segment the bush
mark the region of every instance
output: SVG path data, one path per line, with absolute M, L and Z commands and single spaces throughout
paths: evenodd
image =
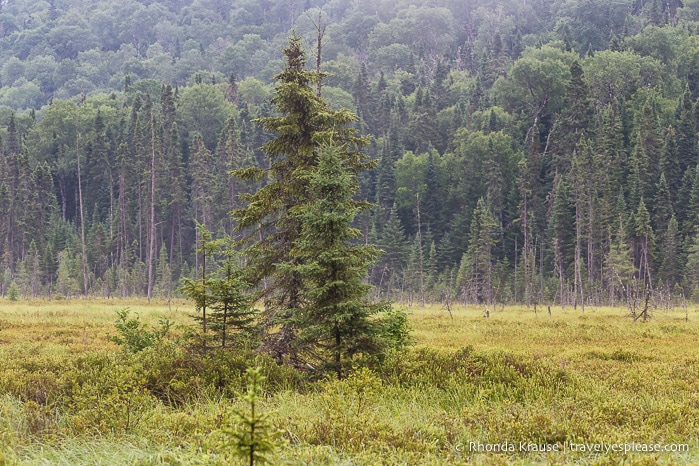
M 408 316 L 405 310 L 391 307 L 385 313 L 382 317 L 382 335 L 383 339 L 391 350 L 401 351 L 413 344 L 413 340 L 411 336 L 411 329 L 408 322 Z
M 116 311 L 119 317 L 115 324 L 119 336 L 111 336 L 109 340 L 125 347 L 128 352 L 135 353 L 141 351 L 146 348 L 153 346 L 164 338 L 174 323 L 166 319 L 159 320 L 159 328 L 152 328 L 146 324 L 142 323 L 138 315 L 134 318 L 129 319 L 130 310 L 127 308 L 119 311 Z
M 159 344 L 132 355 L 132 364 L 138 367 L 146 388 L 153 395 L 168 405 L 180 406 L 197 399 L 226 397 L 232 399 L 236 398 L 239 391 L 246 387 L 246 371 L 251 367 L 260 366 L 263 374 L 267 379 L 267 385 L 273 390 L 292 390 L 301 388 L 305 381 L 303 374 L 288 366 L 281 366 L 275 363 L 270 356 L 261 355 L 250 350 L 211 349 L 205 355 L 194 349 L 189 349 L 172 342 L 164 341 Z
M 128 357 L 118 358 L 109 356 L 95 359 L 93 364 L 85 364 L 78 372 L 79 378 L 73 388 L 69 406 L 72 413 L 71 422 L 73 428 L 80 432 L 97 432 L 101 433 L 118 432 L 128 432 L 137 424 L 154 400 L 146 388 L 138 367 L 132 364 Z

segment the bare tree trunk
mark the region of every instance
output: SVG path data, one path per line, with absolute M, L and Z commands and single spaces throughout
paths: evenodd
M 543 256 L 544 248 L 542 243 L 539 247 L 539 281 L 540 279 L 539 288 L 539 296 L 536 301 L 542 300 L 545 295 L 544 290 L 544 258 Z
M 85 234 L 84 213 L 82 192 L 81 185 L 81 167 L 80 160 L 79 133 L 76 133 L 76 149 L 77 165 L 78 187 L 79 208 L 81 227 L 81 239 L 82 259 L 82 263 L 84 283 L 84 296 L 87 297 L 89 283 L 88 276 L 86 249 Z
M 316 28 L 317 34 L 317 42 L 316 65 L 316 72 L 318 80 L 316 84 L 316 93 L 318 97 L 321 97 L 322 80 L 321 67 L 322 57 L 321 53 L 322 49 L 322 40 L 324 35 L 325 29 L 322 25 L 322 12 L 318 12 L 318 22 L 311 20 Z
M 110 267 L 114 265 L 114 251 L 113 247 L 114 235 L 114 196 L 114 185 L 113 174 L 110 168 L 109 181 L 110 185 L 109 189 L 110 193 L 109 221 L 109 225 L 110 263 Z
M 529 214 L 528 195 L 527 191 L 524 190 L 523 208 L 522 217 L 522 224 L 524 240 L 522 253 L 524 260 L 524 268 L 525 302 L 528 309 L 531 304 L 531 298 L 532 286 L 531 279 L 533 272 L 531 269 L 531 244 L 529 219 L 528 214 Z
M 151 179 L 150 188 L 151 192 L 150 201 L 150 231 L 148 259 L 148 278 L 147 295 L 148 303 L 150 303 L 152 297 L 154 281 L 154 262 L 156 235 L 155 212 L 155 197 L 156 179 L 155 172 L 156 162 L 155 135 L 155 122 L 151 111 Z
M 593 234 L 594 206 L 592 188 L 589 188 L 588 199 L 588 213 L 587 252 L 588 285 L 590 290 L 594 289 L 593 285 L 594 279 L 594 241 Z
M 560 251 L 559 238 L 554 238 L 555 267 L 558 274 L 559 282 L 559 295 L 561 307 L 563 309 L 565 308 L 564 287 L 564 282 L 562 260 Z
M 420 289 L 422 307 L 425 307 L 425 300 L 424 279 L 423 256 L 422 239 L 421 230 L 420 207 L 419 193 L 417 192 L 416 197 L 418 236 L 419 260 Z
M 142 185 L 141 181 L 139 181 L 137 190 L 138 194 L 138 216 L 137 214 L 138 222 L 138 232 L 139 262 L 143 262 L 143 227 L 142 223 L 143 219 L 143 208 L 142 189 Z
M 579 204 L 580 203 L 576 202 L 576 239 L 575 262 L 575 281 L 574 290 L 575 294 L 574 303 L 574 309 L 577 309 L 578 292 L 579 292 L 582 311 L 584 313 L 584 292 L 582 284 L 581 273 L 581 216 Z
M 207 347 L 206 343 L 207 331 L 206 306 L 206 239 L 203 229 L 202 231 L 202 236 L 201 240 L 202 244 L 202 291 L 203 296 L 202 303 L 202 349 L 205 354 Z
M 516 236 L 515 237 L 515 248 L 514 269 L 514 302 L 517 303 L 517 274 L 518 252 L 518 240 Z
M 488 292 L 488 304 L 494 304 L 495 300 L 495 294 L 493 288 L 493 283 L 492 276 L 493 272 L 492 261 L 492 249 L 489 244 L 486 252 L 487 260 L 487 273 L 486 284 Z M 450 278 L 450 289 L 451 287 L 451 276 Z

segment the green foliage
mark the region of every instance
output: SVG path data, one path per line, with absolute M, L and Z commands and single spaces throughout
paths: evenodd
M 698 214 L 696 111 L 699 77 L 696 1 L 638 2 L 630 9 L 628 0 L 541 2 L 448 1 L 430 5 L 382 2 L 373 15 L 365 2 L 297 2 L 287 5 L 244 0 L 230 10 L 220 1 L 89 2 L 17 2 L 5 4 L 0 15 L 0 206 L 0 261 L 25 296 L 150 296 L 173 300 L 172 283 L 200 270 L 194 222 L 205 223 L 216 238 L 233 233 L 236 219 L 245 240 L 245 280 L 268 305 L 260 321 L 267 330 L 266 347 L 278 347 L 280 359 L 292 355 L 297 332 L 291 317 L 303 304 L 303 280 L 294 269 L 300 263 L 290 255 L 302 226 L 291 210 L 310 201 L 308 174 L 316 168 L 321 144 L 347 145 L 346 168 L 358 179 L 357 199 L 377 200 L 379 213 L 361 211 L 353 225 L 385 251 L 368 278 L 379 298 L 411 300 L 417 290 L 431 300 L 446 295 L 468 300 L 533 299 L 544 291 L 547 300 L 566 302 L 570 287 L 585 288 L 594 302 L 614 301 L 617 284 L 607 267 L 620 221 L 626 223 L 644 198 L 657 243 L 645 274 L 662 288 L 678 282 L 690 294 L 685 270 Z M 497 287 L 458 294 L 448 277 L 479 241 L 470 230 L 481 197 L 495 220 L 496 244 L 491 247 L 491 263 L 501 267 Z M 292 39 L 282 59 L 276 59 L 279 40 L 292 26 L 310 36 L 316 32 L 311 18 L 324 10 L 321 74 L 309 70 L 299 37 Z M 232 334 L 218 330 L 212 307 L 210 333 L 224 343 Z M 407 245 L 417 243 L 418 203 L 422 233 L 411 262 Z M 639 264 L 641 250 L 633 234 L 631 262 Z M 578 157 L 579 183 L 568 177 L 574 156 Z M 674 213 L 678 233 L 665 232 Z M 2 295 L 7 296 L 11 282 L 3 274 Z M 569 199 L 577 211 L 575 221 L 569 214 Z M 519 182 L 518 162 L 527 154 Z M 85 228 L 85 251 L 77 232 Z M 246 179 L 231 182 L 231 170 Z M 479 268 L 477 282 L 490 281 Z M 82 162 L 80 184 L 77 178 L 78 155 Z M 80 191 L 86 211 L 74 199 Z M 526 196 L 527 219 L 520 216 Z M 284 276 L 277 264 L 289 265 Z
M 272 456 L 280 443 L 279 432 L 274 429 L 268 413 L 261 412 L 260 402 L 263 398 L 262 385 L 266 379 L 261 373 L 260 367 L 246 369 L 247 390 L 239 395 L 241 400 L 245 402 L 246 406 L 243 410 L 233 410 L 235 427 L 222 430 L 230 440 L 229 444 L 235 455 L 243 460 L 250 466 L 258 464 L 267 464 L 272 462 Z
M 119 345 L 123 346 L 127 352 L 136 353 L 153 346 L 157 344 L 165 338 L 174 323 L 166 319 L 160 319 L 159 324 L 159 328 L 154 328 L 142 322 L 137 314 L 135 318 L 130 318 L 130 309 L 128 308 L 116 312 L 118 316 L 115 326 L 119 335 L 111 336 L 110 340 Z
M 138 424 L 154 400 L 145 387 L 144 381 L 140 376 L 138 368 L 134 366 L 127 360 L 121 364 L 108 358 L 102 359 L 96 358 L 92 361 L 88 360 L 78 370 L 76 383 L 73 387 L 70 406 L 74 413 L 71 418 L 72 427 L 78 432 L 90 433 L 95 432 L 102 433 L 129 432 Z
M 415 343 L 411 334 L 412 329 L 408 320 L 408 315 L 405 310 L 391 306 L 383 312 L 379 318 L 381 323 L 379 325 L 381 338 L 386 346 L 385 354 L 392 351 L 399 353 Z
M 364 282 L 368 269 L 380 252 L 373 246 L 353 244 L 361 233 L 351 226 L 357 214 L 370 206 L 353 200 L 357 184 L 356 179 L 346 165 L 347 154 L 338 146 L 324 146 L 318 156 L 318 166 L 308 177 L 311 202 L 291 212 L 297 214 L 302 226 L 291 256 L 299 260 L 293 270 L 303 277 L 305 286 L 302 294 L 305 300 L 294 320 L 299 329 L 300 351 L 311 364 L 319 364 L 332 368 L 340 377 L 354 355 L 372 356 L 383 352 L 385 346 L 399 346 L 403 344 L 403 331 L 396 328 L 399 318 L 383 322 L 380 317 L 391 307 L 389 302 L 372 303 L 367 296 L 371 287 Z M 397 341 L 385 340 L 381 337 L 396 337 Z M 392 325 L 390 329 L 381 328 L 384 323 Z
M 16 282 L 12 281 L 10 284 L 9 288 L 7 291 L 7 299 L 11 301 L 18 301 L 20 296 L 20 290 Z
M 180 289 L 185 295 L 194 300 L 196 310 L 202 312 L 195 319 L 200 322 L 202 329 L 202 339 L 205 347 L 211 331 L 222 348 L 231 343 L 252 343 L 256 329 L 255 319 L 257 312 L 254 308 L 254 299 L 248 283 L 242 276 L 240 265 L 240 258 L 231 238 L 226 236 L 218 240 L 211 240 L 211 234 L 203 225 L 199 225 L 201 244 L 199 251 L 203 256 L 202 275 L 199 279 L 184 278 Z M 208 270 L 203 267 L 208 258 Z
M 381 393 L 383 387 L 382 380 L 367 367 L 353 371 L 345 380 L 330 379 L 323 382 L 321 386 L 320 404 L 321 416 L 319 420 L 313 427 L 313 433 L 321 443 L 340 445 L 346 448 L 354 448 L 363 441 L 369 442 L 368 433 L 361 426 L 370 422 L 373 430 L 380 430 L 384 427 L 374 408 L 377 396 Z

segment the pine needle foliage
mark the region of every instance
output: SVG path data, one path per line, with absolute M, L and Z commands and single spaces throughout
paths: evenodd
M 201 325 L 203 348 L 206 349 L 207 342 L 212 339 L 223 348 L 233 343 L 248 339 L 255 333 L 257 312 L 254 308 L 254 295 L 249 292 L 250 286 L 242 275 L 239 253 L 234 249 L 234 240 L 228 236 L 212 241 L 212 234 L 202 225 L 198 225 L 202 241 L 198 250 L 203 256 L 202 275 L 196 279 L 184 278 L 181 291 L 194 301 L 196 310 L 202 313 L 194 318 Z
M 246 372 L 247 384 L 247 390 L 239 396 L 246 404 L 247 410 L 234 410 L 235 427 L 222 430 L 229 439 L 235 455 L 243 460 L 250 466 L 272 463 L 270 457 L 275 451 L 278 440 L 278 432 L 274 428 L 269 419 L 269 414 L 261 411 L 259 404 L 263 396 L 262 388 L 265 378 L 261 373 L 261 368 L 248 368 Z
M 383 320 L 375 318 L 390 310 L 390 303 L 384 301 L 373 303 L 366 298 L 372 287 L 364 282 L 369 268 L 381 252 L 374 246 L 355 242 L 361 235 L 360 231 L 352 227 L 352 223 L 358 214 L 371 208 L 371 204 L 352 199 L 358 188 L 357 178 L 345 166 L 344 148 L 340 146 L 326 146 L 320 151 L 318 166 L 308 177 L 311 202 L 292 210 L 302 222 L 302 230 L 291 252 L 292 257 L 298 265 L 287 265 L 280 269 L 284 272 L 297 273 L 304 278 L 303 305 L 295 319 L 299 332 L 299 340 L 307 363 L 317 364 L 335 371 L 340 378 L 345 368 L 351 365 L 352 357 L 357 354 L 374 355 L 381 353 L 389 343 L 385 336 Z
M 237 222 L 237 229 L 246 235 L 241 242 L 247 262 L 244 270 L 246 278 L 251 284 L 261 285 L 261 296 L 265 303 L 265 311 L 262 317 L 262 323 L 267 332 L 264 348 L 281 360 L 297 361 L 297 340 L 298 332 L 296 315 L 303 306 L 305 281 L 296 266 L 301 265 L 299 257 L 291 254 L 292 248 L 301 233 L 303 221 L 293 211 L 310 201 L 309 175 L 318 164 L 317 154 L 320 145 L 331 141 L 344 147 L 345 169 L 354 175 L 373 167 L 373 163 L 360 150 L 368 141 L 360 136 L 348 125 L 356 120 L 356 115 L 347 110 L 334 111 L 329 109 L 323 99 L 317 95 L 312 86 L 321 78 L 317 73 L 305 69 L 306 56 L 301 44 L 301 38 L 294 33 L 284 51 L 286 67 L 276 78 L 277 84 L 272 103 L 280 116 L 262 118 L 256 121 L 266 130 L 278 136 L 262 147 L 269 162 L 269 169 L 251 168 L 233 171 L 234 175 L 247 180 L 266 180 L 266 184 L 256 192 L 243 197 L 246 207 L 234 211 L 233 216 Z

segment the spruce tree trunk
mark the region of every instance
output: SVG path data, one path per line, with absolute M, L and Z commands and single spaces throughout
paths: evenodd
M 79 135 L 78 133 L 76 136 L 76 149 L 77 165 L 78 187 L 79 209 L 81 228 L 81 239 L 82 261 L 84 288 L 84 296 L 87 297 L 88 289 L 88 275 L 86 251 L 85 234 L 84 212 L 82 191 L 81 184 L 81 169 L 80 158 Z
M 148 280 L 147 297 L 149 304 L 152 298 L 154 278 L 153 279 L 154 269 L 155 239 L 156 234 L 155 213 L 155 200 L 156 178 L 155 169 L 156 163 L 155 134 L 155 127 L 152 112 L 151 115 L 151 161 L 150 212 L 150 231 L 148 259 Z
M 576 202 L 576 239 L 575 262 L 575 288 L 574 309 L 577 309 L 578 291 L 579 293 L 582 312 L 584 312 L 584 292 L 582 284 L 581 273 L 581 225 L 580 227 L 581 219 L 579 204 L 580 203 Z
M 424 278 L 424 268 L 423 251 L 421 229 L 420 209 L 420 205 L 419 192 L 416 196 L 417 219 L 418 233 L 419 262 L 420 288 L 421 302 L 423 309 L 425 306 L 425 301 Z

